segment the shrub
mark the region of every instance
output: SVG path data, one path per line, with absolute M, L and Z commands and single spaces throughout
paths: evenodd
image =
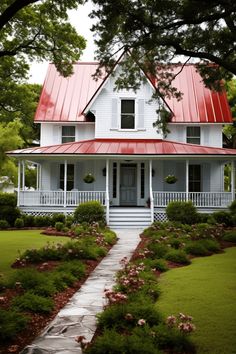
M 169 261 L 182 264 L 186 264 L 186 265 L 191 263 L 186 253 L 182 250 L 173 250 L 175 249 L 171 250 L 165 255 L 165 259 Z
M 180 202 L 176 201 L 178 202 L 170 202 L 166 208 L 166 212 L 167 216 L 170 221 L 175 221 L 179 222 L 183 224 L 193 224 L 197 223 L 198 219 L 198 215 L 196 207 L 193 205 L 191 201 L 187 202 Z
M 210 255 L 210 253 L 207 249 L 201 242 L 202 241 L 193 241 L 195 242 L 190 242 L 186 245 L 185 250 L 186 253 L 197 256 L 206 256 Z
M 135 327 L 140 319 L 145 319 L 147 324 L 151 326 L 159 324 L 162 320 L 162 316 L 152 304 L 147 301 L 147 303 L 132 302 L 130 303 L 112 305 L 109 307 L 102 313 L 98 315 L 98 323 L 100 328 L 114 328 L 119 330 L 131 328 Z M 132 318 L 127 319 L 127 314 L 131 314 Z
M 170 244 L 172 248 L 177 249 L 179 249 L 181 247 L 182 243 L 179 239 L 175 238 L 173 238 L 169 240 L 169 244 Z
M 24 222 L 23 218 L 17 218 L 15 221 L 14 226 L 17 228 L 23 228 L 24 226 Z
M 152 252 L 152 254 L 151 258 L 164 258 L 164 257 L 168 251 L 169 248 L 166 245 L 153 242 L 151 242 L 148 246 L 148 250 Z
M 35 216 L 34 219 L 34 223 L 36 227 L 43 227 L 48 226 L 47 223 L 47 218 L 46 220 L 44 216 Z
M 63 222 L 59 222 L 59 221 L 55 223 L 55 227 L 57 231 L 62 231 L 62 230 L 64 226 Z
M 154 269 L 158 271 L 163 272 L 167 271 L 169 269 L 165 260 L 163 259 L 153 259 L 147 258 L 143 260 L 143 263 L 150 269 Z
M 229 209 L 232 214 L 232 215 L 236 215 L 236 200 L 235 200 L 230 204 Z
M 32 215 L 23 214 L 22 217 L 24 221 L 24 225 L 27 227 L 31 227 L 34 226 L 34 216 Z
M 30 291 L 29 291 L 24 294 L 16 297 L 15 297 L 12 302 L 13 307 L 21 311 L 29 311 L 37 313 L 50 313 L 53 309 L 54 307 L 53 300 L 49 298 L 47 298 L 37 295 Z
M 231 226 L 233 225 L 232 214 L 231 216 L 230 212 L 224 211 L 217 211 L 219 212 L 214 212 L 212 215 L 214 219 L 215 219 L 217 223 L 221 224 L 225 224 L 227 226 Z
M 62 264 L 57 267 L 57 272 L 68 272 L 77 277 L 77 279 L 78 279 L 82 278 L 85 274 L 85 266 L 81 261 L 73 260 L 75 261 L 70 261 L 62 263 Z
M 209 219 L 210 214 L 206 213 L 198 213 L 198 222 L 203 223 L 207 223 L 208 221 L 208 217 Z
M 66 218 L 65 225 L 66 227 L 71 228 L 72 225 L 74 221 L 74 218 L 71 216 L 67 216 Z
M 60 213 L 54 213 L 52 216 L 51 220 L 52 222 L 52 226 L 56 226 L 54 225 L 58 222 L 62 222 L 61 223 L 65 224 L 66 218 L 64 214 Z
M 8 220 L 0 220 L 0 229 L 5 229 L 9 228 L 10 225 L 9 224 L 7 221 Z
M 225 232 L 224 237 L 223 235 L 223 240 L 226 241 L 236 243 L 236 230 L 231 230 L 233 231 L 229 231 Z
M 15 338 L 16 335 L 25 328 L 28 322 L 28 318 L 20 313 L 14 310 L 8 310 L 0 309 L 0 329 L 1 327 L 0 334 L 0 342 L 4 342 L 9 340 Z
M 76 209 L 74 213 L 74 217 L 75 221 L 80 223 L 85 222 L 89 223 L 96 222 L 104 222 L 105 218 L 105 216 L 104 207 L 97 201 L 90 201 L 92 202 L 88 202 L 80 204 Z
M 103 231 L 105 242 L 106 242 L 110 245 L 113 245 L 116 241 L 116 235 L 114 231 L 107 229 L 109 230 L 104 230 L 104 233 Z
M 20 218 L 20 210 L 16 207 L 17 203 L 17 199 L 15 194 L 11 193 L 4 193 L 0 192 L 0 219 L 6 220 L 11 226 L 13 226 L 15 221 L 19 216 Z

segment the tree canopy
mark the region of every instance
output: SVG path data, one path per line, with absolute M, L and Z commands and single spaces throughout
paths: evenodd
M 221 85 L 216 85 L 221 78 L 229 79 L 236 71 L 236 0 L 123 0 L 92 0 L 98 7 L 92 12 L 91 17 L 99 19 L 92 29 L 99 35 L 96 42 L 98 49 L 97 54 L 102 66 L 112 67 L 115 62 L 114 54 L 129 49 L 131 54 L 125 57 L 122 64 L 126 70 L 126 75 L 118 79 L 118 86 L 136 86 L 141 80 L 137 64 L 151 74 L 157 76 L 160 91 L 165 94 L 177 92 L 169 90 L 172 79 L 171 66 L 166 65 L 181 55 L 185 56 L 185 63 L 191 58 L 199 59 L 198 69 L 202 76 L 206 85 L 219 89 Z

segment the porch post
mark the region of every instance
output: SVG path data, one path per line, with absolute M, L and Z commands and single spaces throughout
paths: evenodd
M 65 160 L 64 163 L 64 208 L 66 208 L 66 202 L 67 186 L 67 160 Z
M 152 181 L 152 160 L 149 160 L 149 183 L 150 197 L 150 201 L 151 217 L 151 222 L 154 222 L 154 209 L 153 198 Z
M 22 163 L 22 190 L 25 190 L 25 160 L 23 160 Z
M 106 163 L 106 221 L 109 226 L 109 161 L 107 158 Z
M 190 200 L 189 199 L 189 160 L 186 160 L 186 201 Z
M 40 165 L 36 164 L 36 190 L 39 190 L 39 166 Z
M 18 164 L 18 182 L 17 197 L 17 205 L 19 208 L 20 204 L 20 194 L 21 178 L 21 162 L 19 159 Z
M 39 190 L 43 189 L 42 188 L 42 167 L 40 163 L 39 165 Z
M 233 160 L 231 163 L 231 196 L 233 202 L 235 198 L 235 165 Z

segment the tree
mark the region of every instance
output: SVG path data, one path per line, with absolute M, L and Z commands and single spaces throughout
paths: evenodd
M 22 146 L 23 145 L 23 141 L 19 134 L 21 127 L 22 129 L 22 124 L 18 121 L 20 120 L 15 120 L 15 121 L 8 123 L 0 123 L 0 176 L 8 176 L 11 181 L 16 182 L 17 169 L 15 164 L 13 160 L 8 157 L 5 153 L 6 151 L 16 149 Z
M 117 79 L 117 88 L 131 86 L 137 88 L 142 80 L 140 73 L 140 67 L 150 74 L 157 77 L 158 87 L 158 94 L 180 94 L 170 87 L 174 75 L 171 71 L 171 66 L 165 64 L 173 61 L 173 59 L 181 55 L 185 56 L 185 63 L 191 58 L 196 58 L 200 60 L 198 67 L 206 85 L 220 89 L 219 79 L 223 78 L 228 79 L 236 72 L 236 2 L 232 0 L 124 0 L 110 0 L 93 0 L 97 7 L 90 16 L 100 20 L 93 26 L 93 30 L 99 36 L 96 42 L 98 46 L 97 55 L 101 63 L 110 69 L 114 66 L 115 61 L 114 54 L 120 51 L 130 50 L 130 55 L 125 57 L 122 63 L 126 74 Z
M 41 89 L 41 85 L 35 84 L 19 84 L 8 82 L 6 82 L 6 87 L 1 86 L 0 97 L 0 122 L 8 123 L 17 119 L 22 123 L 19 133 L 24 143 L 24 146 L 30 146 L 34 140 L 39 140 L 39 126 L 36 124 L 34 124 L 34 116 L 35 112 L 39 99 Z
M 234 78 L 231 80 L 226 82 L 226 88 L 227 96 L 231 109 L 233 117 L 233 121 L 234 120 L 232 125 L 226 125 L 224 128 L 223 132 L 224 134 L 227 138 L 228 146 L 236 149 L 236 79 Z
M 68 23 L 68 17 L 67 10 L 76 9 L 83 0 L 1 0 L 0 5 L 0 83 L 6 94 L 15 88 L 14 84 L 21 83 L 27 78 L 29 67 L 29 62 L 33 60 L 45 60 L 52 61 L 62 75 L 67 76 L 72 73 L 72 63 L 79 59 L 82 51 L 85 47 L 85 42 L 84 38 L 77 34 L 75 29 Z M 5 106 L 7 102 L 2 95 L 0 104 Z

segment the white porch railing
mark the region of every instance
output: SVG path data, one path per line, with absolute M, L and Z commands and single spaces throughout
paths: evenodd
M 166 207 L 170 202 L 175 201 L 184 201 L 191 200 L 196 207 L 227 207 L 232 201 L 232 194 L 229 192 L 189 192 L 187 197 L 187 192 L 162 192 L 154 191 L 153 193 L 154 203 L 154 207 Z
M 20 191 L 19 206 L 64 206 L 64 204 L 67 206 L 76 206 L 84 202 L 91 201 L 99 201 L 103 205 L 105 205 L 105 201 L 106 193 L 105 191 L 66 191 L 66 204 L 64 198 L 64 191 Z

